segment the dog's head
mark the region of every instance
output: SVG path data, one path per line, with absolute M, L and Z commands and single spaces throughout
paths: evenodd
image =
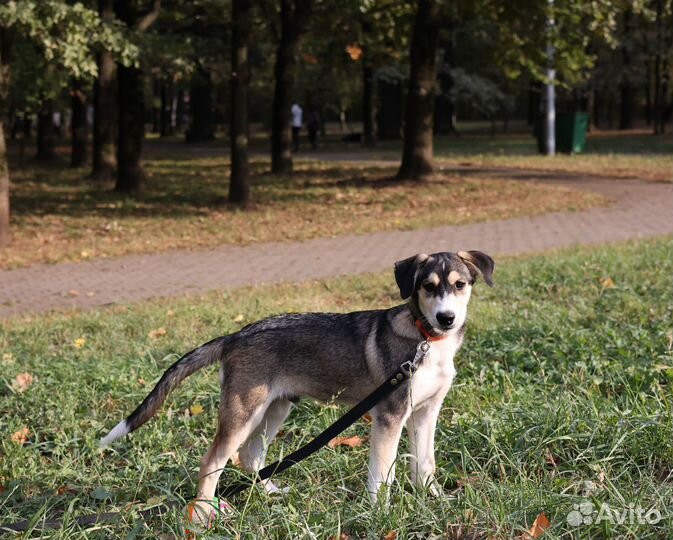
M 492 286 L 492 276 L 495 264 L 491 257 L 479 251 L 460 251 L 456 253 L 443 252 L 430 255 L 420 254 L 395 263 L 395 277 L 402 298 L 410 300 L 416 309 L 433 329 L 441 333 L 446 333 L 462 327 L 467 317 L 467 307 L 471 293 L 471 289 L 478 276 L 482 276 L 488 285 Z

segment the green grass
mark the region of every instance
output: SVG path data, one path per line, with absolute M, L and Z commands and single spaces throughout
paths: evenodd
M 330 538 L 343 532 L 350 538 L 381 538 L 392 529 L 405 538 L 513 538 L 525 531 L 543 510 L 553 525 L 546 538 L 670 538 L 673 534 L 673 403 L 670 396 L 673 379 L 673 286 L 673 239 L 567 251 L 499 262 L 494 288 L 476 287 L 466 345 L 457 358 L 458 378 L 445 403 L 437 433 L 438 476 L 448 495 L 437 500 L 410 489 L 404 438 L 397 482 L 391 489 L 391 506 L 372 508 L 365 494 L 367 444 L 357 449 L 326 449 L 279 477 L 279 483 L 292 487 L 289 496 L 269 498 L 257 488 L 234 500 L 235 515 L 213 532 L 212 538 Z M 246 289 L 188 299 L 171 299 L 80 314 L 61 314 L 5 321 L 0 328 L 0 486 L 0 523 L 65 511 L 67 516 L 126 506 L 156 497 L 188 496 L 194 490 L 199 460 L 213 434 L 218 398 L 215 368 L 194 376 L 175 392 L 155 420 L 105 452 L 96 448 L 99 437 L 131 411 L 175 357 L 204 341 L 266 315 L 289 310 L 350 310 L 394 305 L 399 301 L 390 272 L 302 284 Z M 340 415 L 340 409 L 303 402 L 296 407 L 270 455 L 274 458 L 292 451 Z M 168 538 L 181 527 L 175 515 L 145 526 L 128 513 L 123 523 L 86 530 L 67 527 L 52 538 Z M 608 504 L 616 510 L 633 507 L 655 508 L 664 516 L 657 525 L 603 522 L 575 529 L 565 521 L 574 504 Z M 10 389 L 16 374 L 28 371 L 38 379 L 23 394 Z M 30 430 L 30 441 L 23 446 L 11 441 L 11 435 L 26 425 Z M 205 407 L 203 415 L 189 416 L 184 413 L 194 403 Z M 361 422 L 347 432 L 367 436 L 367 427 Z M 229 467 L 223 476 L 223 484 L 237 477 L 237 470 Z M 168 330 L 163 338 L 147 336 L 160 326 Z M 74 343 L 79 337 L 86 341 L 79 349 Z
M 588 135 L 585 153 L 575 155 L 558 154 L 553 157 L 538 155 L 535 139 L 529 132 L 518 132 L 492 137 L 468 132 L 459 137 L 451 136 L 435 136 L 435 155 L 438 165 L 469 165 L 479 167 L 502 167 L 623 178 L 637 178 L 650 181 L 673 182 L 673 135 L 655 136 L 641 131 L 633 132 L 600 132 Z M 338 139 L 333 138 L 323 141 L 322 149 L 330 153 L 347 154 L 362 158 L 369 157 L 376 159 L 399 159 L 401 148 L 400 141 L 381 141 L 374 149 L 365 149 L 358 145 L 345 146 Z

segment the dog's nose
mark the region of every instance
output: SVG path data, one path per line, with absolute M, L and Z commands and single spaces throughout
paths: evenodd
M 448 328 L 452 325 L 455 319 L 455 313 L 451 311 L 441 312 L 437 313 L 436 318 L 439 324 L 444 327 Z

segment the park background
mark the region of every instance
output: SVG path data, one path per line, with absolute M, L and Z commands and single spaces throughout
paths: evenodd
M 351 311 L 399 304 L 390 269 L 394 261 L 421 251 L 484 249 L 497 259 L 496 288 L 476 287 L 466 345 L 457 359 L 458 381 L 447 398 L 437 434 L 438 477 L 448 496 L 436 499 L 410 488 L 404 442 L 390 508 L 372 507 L 365 496 L 367 424 L 350 429 L 362 445 L 327 449 L 281 478 L 291 492 L 273 499 L 256 490 L 234 501 L 234 516 L 218 524 L 212 537 L 424 538 L 651 538 L 673 535 L 673 426 L 670 392 L 673 369 L 673 291 L 670 286 L 673 221 L 673 6 L 670 0 L 516 1 L 272 0 L 101 0 L 94 2 L 17 0 L 0 3 L 0 397 L 0 526 L 29 519 L 27 537 L 45 535 L 42 518 L 61 516 L 65 525 L 52 538 L 173 538 L 182 535 L 180 514 L 145 522 L 134 511 L 191 495 L 201 455 L 212 437 L 218 401 L 216 374 L 211 369 L 185 382 L 153 422 L 107 451 L 98 450 L 97 439 L 136 406 L 174 359 L 201 343 L 263 317 L 288 311 Z M 270 452 L 270 459 L 289 453 L 338 417 L 340 409 L 301 402 Z M 601 507 L 660 512 L 659 521 L 597 519 Z M 76 515 L 121 510 L 121 522 L 86 528 L 71 522 Z M 304 110 L 299 152 L 292 152 L 291 107 L 296 101 Z M 316 149 L 308 143 L 306 121 L 314 109 L 321 119 Z M 229 465 L 222 482 L 244 473 Z M 569 134 L 574 153 L 563 153 Z M 567 517 L 582 512 L 581 525 Z

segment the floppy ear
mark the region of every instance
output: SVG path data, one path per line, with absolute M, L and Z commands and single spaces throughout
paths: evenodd
M 419 254 L 400 261 L 396 262 L 394 268 L 395 277 L 402 299 L 407 299 L 412 295 L 414 286 L 414 279 L 416 271 L 419 265 L 424 262 L 429 258 L 427 254 Z
M 489 287 L 493 286 L 492 276 L 495 264 L 492 258 L 488 255 L 482 252 L 474 250 L 468 251 L 460 251 L 456 254 L 461 258 L 468 268 L 474 280 L 480 273 Z

